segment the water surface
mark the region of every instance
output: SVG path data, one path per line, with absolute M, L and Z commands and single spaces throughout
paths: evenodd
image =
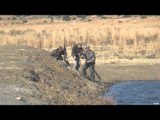
M 138 81 L 127 81 L 120 83 L 118 83 L 112 86 L 111 87 L 107 92 L 106 90 L 105 96 L 109 97 L 108 96 L 113 98 L 117 106 L 118 105 L 159 105 L 160 101 L 160 81 L 156 80 L 144 81 L 136 80 Z

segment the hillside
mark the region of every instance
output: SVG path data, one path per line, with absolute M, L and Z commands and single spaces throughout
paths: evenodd
M 111 102 L 101 98 L 105 85 L 97 83 L 93 83 L 87 80 L 87 81 L 82 80 L 74 71 L 67 68 L 60 62 L 55 61 L 50 55 L 50 53 L 44 50 L 34 48 L 26 46 L 14 45 L 9 45 L 0 47 L 0 105 L 41 105 L 45 104 L 49 105 L 51 104 L 62 105 L 66 105 L 70 104 L 74 105 L 89 104 L 111 104 Z

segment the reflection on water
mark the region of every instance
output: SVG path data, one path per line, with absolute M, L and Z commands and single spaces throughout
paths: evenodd
M 116 105 L 159 105 L 160 101 L 160 81 L 156 81 L 157 80 L 153 81 L 128 81 L 116 84 L 111 87 L 105 94 L 105 96 L 112 97 L 113 97 L 116 103 Z

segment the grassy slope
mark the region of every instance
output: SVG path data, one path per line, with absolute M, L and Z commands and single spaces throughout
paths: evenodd
M 100 84 L 82 80 L 75 72 L 63 66 L 63 64 L 54 60 L 49 54 L 49 52 L 43 50 L 25 46 L 13 45 L 9 45 L 0 47 L 0 68 L 1 74 L 0 79 L 0 83 L 1 88 L 7 87 L 1 91 L 0 98 L 9 96 L 13 98 L 7 100 L 6 100 L 5 104 L 44 104 L 43 101 L 46 104 L 79 104 L 77 105 L 86 104 L 112 104 L 112 102 L 108 100 L 101 98 L 105 85 Z M 39 77 L 38 82 L 33 82 L 30 77 L 33 73 L 30 71 L 34 71 Z M 21 96 L 24 99 L 25 103 L 16 103 L 12 101 L 17 96 Z M 8 103 L 9 100 L 12 100 Z M 2 104 L 1 100 L 0 104 Z M 9 91 L 6 93 L 4 92 Z

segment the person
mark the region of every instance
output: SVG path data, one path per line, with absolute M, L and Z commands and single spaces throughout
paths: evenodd
M 90 46 L 88 46 L 85 48 L 86 50 L 83 54 L 83 55 L 86 60 L 82 68 L 82 74 L 84 79 L 87 79 L 87 75 L 86 71 L 89 67 L 90 73 L 90 79 L 91 81 L 95 81 L 95 75 L 94 70 L 96 57 L 95 54 L 95 52 L 90 49 Z
M 82 44 L 81 43 L 77 44 L 74 43 L 72 47 L 72 53 L 71 54 L 73 58 L 74 64 L 74 65 L 75 70 L 79 71 L 78 70 L 80 66 L 80 56 L 83 55 L 83 51 Z
M 57 59 L 55 60 L 62 60 L 63 62 L 63 57 L 65 54 L 65 50 L 63 50 L 62 46 L 59 46 L 57 49 L 52 51 L 51 56 L 53 56 L 53 57 Z M 62 57 L 62 55 L 63 55 L 63 56 Z

